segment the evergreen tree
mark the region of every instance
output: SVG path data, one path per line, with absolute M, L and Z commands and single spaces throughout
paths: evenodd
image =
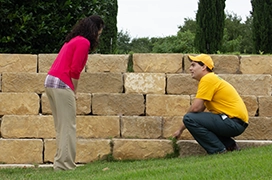
M 100 4 L 100 6 L 103 10 L 104 8 L 103 15 L 103 20 L 105 21 L 105 25 L 106 25 L 104 29 L 101 37 L 100 40 L 99 50 L 98 53 L 109 54 L 111 54 L 116 53 L 117 49 L 117 19 L 118 5 L 117 0 L 99 0 L 101 1 L 97 1 L 97 5 Z M 101 6 L 101 2 L 103 1 L 103 6 Z M 98 11 L 101 12 L 101 11 L 102 10 Z
M 256 53 L 262 53 L 260 54 L 267 53 L 272 53 L 272 1 L 270 0 L 251 0 L 252 7 L 253 11 L 252 10 L 253 22 L 253 27 L 252 31 L 253 31 L 254 51 Z
M 198 5 L 198 10 L 196 16 L 197 27 L 196 32 L 195 41 L 195 45 L 198 51 L 202 53 L 207 53 L 209 54 L 214 53 L 219 50 L 220 50 L 222 43 L 224 28 L 225 15 L 224 11 L 225 7 L 225 0 L 199 0 Z

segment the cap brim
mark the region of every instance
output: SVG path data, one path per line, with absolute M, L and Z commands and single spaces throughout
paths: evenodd
M 194 56 L 190 56 L 189 54 L 188 58 L 189 56 L 189 60 L 196 61 L 200 62 L 199 61 L 201 60 L 197 59 L 198 58 Z

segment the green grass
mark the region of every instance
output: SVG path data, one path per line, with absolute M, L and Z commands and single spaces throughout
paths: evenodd
M 57 179 L 74 180 L 83 180 L 87 179 L 100 180 L 136 180 L 140 179 L 149 180 L 175 180 L 179 179 L 198 180 L 206 179 L 209 180 L 213 179 L 220 180 L 249 180 L 258 179 L 265 180 L 272 179 L 272 172 L 271 168 L 272 162 L 272 145 L 255 148 L 245 149 L 240 151 L 217 155 L 210 155 L 205 156 L 180 158 L 131 161 L 112 161 L 114 162 L 98 161 L 79 167 L 72 171 L 60 171 L 56 172 L 51 168 L 14 168 L 0 169 L 0 179 L 3 180 L 37 180 L 48 179 L 53 180 Z

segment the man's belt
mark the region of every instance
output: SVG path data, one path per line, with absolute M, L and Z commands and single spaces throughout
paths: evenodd
M 245 128 L 247 128 L 248 124 L 248 123 L 245 122 L 238 118 L 231 118 L 232 120 L 238 123 L 244 127 Z

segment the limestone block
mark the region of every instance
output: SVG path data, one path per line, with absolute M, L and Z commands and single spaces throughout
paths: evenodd
M 0 93 L 0 115 L 38 115 L 40 106 L 40 101 L 39 96 L 35 93 Z
M 87 93 L 119 93 L 123 92 L 123 75 L 120 73 L 81 73 L 81 76 L 79 80 L 78 91 L 78 92 Z
M 180 128 L 182 120 L 183 120 L 183 116 L 174 116 L 170 117 L 171 116 L 167 117 L 163 117 L 163 138 L 169 138 L 173 137 L 173 134 Z M 194 139 L 190 133 L 187 129 L 185 129 L 182 134 L 179 138 L 180 140 L 183 139 L 189 140 Z
M 179 146 L 179 151 L 180 157 L 192 156 L 201 155 L 205 155 L 207 154 L 205 149 L 200 146 L 197 142 L 198 141 L 192 140 L 181 140 L 177 142 L 178 148 Z
M 214 64 L 214 69 L 213 71 L 217 74 L 236 74 L 241 72 L 239 72 L 240 64 L 239 57 L 234 55 L 210 55 L 213 60 Z M 186 73 L 189 73 L 189 68 L 191 63 L 189 60 L 188 56 L 187 54 L 184 58 L 184 68 Z M 192 56 L 196 56 L 199 54 L 192 54 Z
M 82 138 L 105 138 L 120 137 L 120 120 L 119 116 L 77 116 L 77 137 Z
M 259 107 L 258 104 L 257 98 L 256 96 L 246 95 L 242 95 L 241 97 L 243 100 L 247 108 L 249 116 L 253 116 L 254 117 L 257 113 Z
M 2 92 L 2 74 L 0 72 L 0 92 Z
M 182 140 L 177 142 L 179 149 L 180 157 L 192 156 L 196 156 L 205 155 L 207 154 L 204 148 L 203 148 L 194 140 Z M 236 142 L 242 150 L 248 148 L 263 146 L 272 144 L 272 141 L 265 141 L 247 140 L 236 140 Z M 229 152 L 227 153 L 232 153 L 230 152 Z
M 270 96 L 271 94 L 271 75 L 266 75 L 256 74 L 252 75 L 248 74 L 241 74 L 237 75 L 231 74 L 221 74 L 219 76 L 227 81 L 234 86 L 240 95 L 245 95 L 266 96 L 266 95 Z
M 1 132 L 1 134 L 3 138 L 51 138 L 55 137 L 55 133 L 53 117 L 51 116 L 31 115 L 6 115 L 2 117 Z
M 78 139 L 77 143 L 77 147 L 76 162 L 79 163 L 87 163 L 98 160 L 105 160 L 111 153 L 111 140 L 101 139 Z
M 92 95 L 89 93 L 77 93 L 77 97 L 78 97 L 76 101 L 76 111 L 77 115 L 86 115 L 91 113 L 91 101 Z M 50 114 L 51 116 L 52 112 L 50 106 L 50 104 L 47 96 L 46 93 L 43 93 L 41 99 L 42 114 Z
M 166 156 L 168 154 L 173 153 L 172 141 L 168 140 L 161 140 L 141 139 L 113 139 L 113 145 L 114 143 L 113 150 L 113 157 L 118 160 L 130 160 L 145 159 L 158 158 L 162 158 Z
M 164 73 L 127 73 L 124 75 L 125 87 L 125 92 L 128 93 L 132 93 L 151 94 L 165 94 L 166 79 Z
M 43 143 L 41 139 L 0 139 L 0 161 L 1 163 L 12 164 L 24 164 L 31 163 L 29 164 L 38 163 L 43 163 Z
M 121 136 L 124 138 L 139 138 L 156 139 L 162 137 L 162 117 L 148 116 L 123 116 L 121 119 Z
M 44 73 L 3 73 L 2 76 L 2 91 L 5 92 L 34 92 L 40 94 L 45 90 L 44 86 L 44 82 L 46 77 L 46 74 Z
M 239 136 L 235 137 L 238 139 L 243 140 L 272 140 L 272 130 L 271 132 L 272 126 L 272 118 L 270 117 L 250 117 L 249 120 L 249 125 L 245 131 Z
M 178 94 L 189 95 L 196 94 L 198 85 L 199 82 L 193 79 L 192 79 L 191 75 L 187 74 L 167 74 L 167 86 L 166 88 L 167 94 Z
M 245 74 L 272 74 L 272 56 L 256 55 L 242 55 L 241 58 L 241 63 L 240 68 L 242 73 Z
M 27 72 L 36 73 L 37 71 L 37 55 L 23 54 L 0 54 L 0 72 Z
M 41 73 L 47 73 L 51 67 L 58 54 L 39 54 L 38 57 L 38 72 Z
M 236 74 L 241 72 L 239 72 L 240 66 L 240 61 L 238 56 L 236 55 L 212 55 L 212 60 L 213 58 L 215 69 L 214 67 L 214 72 L 218 74 Z
M 146 97 L 146 114 L 149 116 L 183 116 L 187 111 L 190 106 L 190 96 L 188 95 L 162 95 L 152 94 L 148 94 Z
M 248 148 L 263 146 L 270 145 L 272 144 L 272 141 L 270 141 L 264 140 L 266 141 L 258 140 L 236 140 L 237 143 L 242 150 Z
M 127 116 L 132 115 L 140 115 L 144 114 L 145 107 L 144 100 L 144 96 L 140 94 L 120 94 L 116 93 L 108 94 L 103 94 L 95 93 L 94 95 L 93 93 L 92 104 L 92 114 L 97 115 L 123 115 Z
M 272 115 L 271 104 L 272 106 L 272 96 L 260 96 L 258 97 L 259 105 L 259 116 L 264 117 L 271 117 Z
M 181 54 L 143 54 L 139 54 L 135 53 L 134 55 L 133 53 L 133 66 L 134 72 L 141 72 L 160 73 L 178 73 L 182 72 L 182 65 L 183 55 Z
M 103 160 L 107 158 L 107 157 L 111 152 L 111 140 L 101 139 L 77 139 L 76 158 L 76 163 L 87 163 L 98 160 Z M 56 140 L 54 139 L 45 139 L 44 142 L 44 162 L 53 162 L 56 151 Z
M 127 71 L 128 62 L 129 58 L 129 55 L 108 55 L 96 54 L 92 54 L 88 56 L 88 60 L 86 64 L 86 71 L 90 73 L 101 72 L 105 72 L 122 73 Z

